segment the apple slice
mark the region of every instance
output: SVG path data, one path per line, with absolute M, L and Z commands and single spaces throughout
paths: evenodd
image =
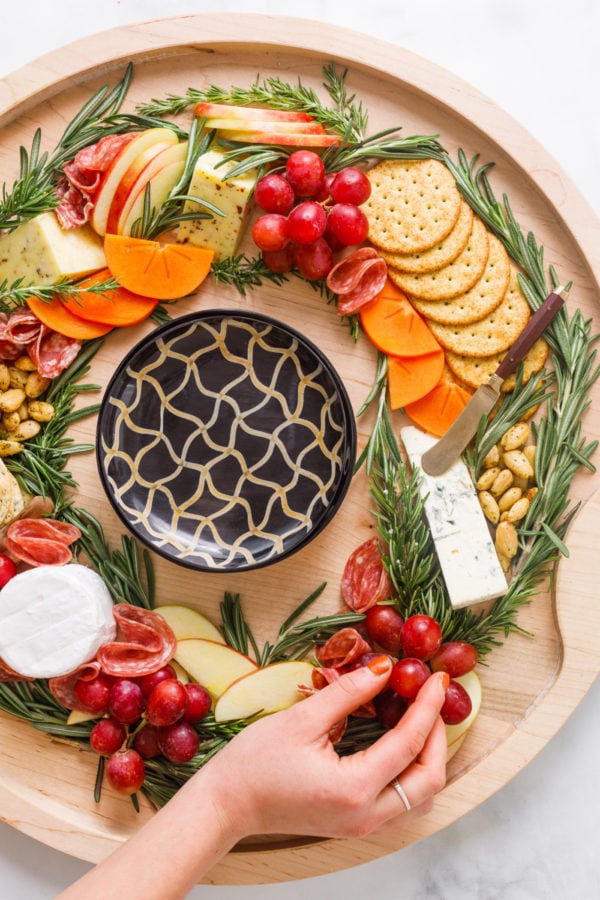
M 455 725 L 445 725 L 448 749 L 447 754 L 447 761 L 457 752 L 463 741 L 470 727 L 479 713 L 481 707 L 482 697 L 482 688 L 480 680 L 477 674 L 473 671 L 454 679 L 454 680 L 461 684 L 470 696 L 472 704 L 472 708 L 470 714 L 461 722 Z
M 217 698 L 235 681 L 245 675 L 257 670 L 258 666 L 248 657 L 225 644 L 214 641 L 203 639 L 190 638 L 178 641 L 174 659 L 180 664 L 193 680 L 204 686 L 209 692 L 213 698 Z
M 243 143 L 256 143 L 303 147 L 326 147 L 341 143 L 341 137 L 327 134 L 311 134 L 303 132 L 294 133 L 284 132 L 246 131 L 227 131 L 227 140 Z
M 313 122 L 314 118 L 308 113 L 290 110 L 281 110 L 221 104 L 215 104 L 207 102 L 199 102 L 195 108 L 195 115 L 199 117 L 212 118 L 226 118 L 242 120 L 250 119 L 261 121 L 304 122 Z
M 170 141 L 165 132 L 172 131 L 166 128 L 159 127 L 142 131 L 124 145 L 104 174 L 94 199 L 94 206 L 91 217 L 91 224 L 94 230 L 102 236 L 106 233 L 106 229 L 110 208 L 115 194 L 122 179 L 139 154 L 155 144 Z
M 160 207 L 182 175 L 188 148 L 187 142 L 182 142 L 161 151 L 150 161 L 132 187 L 119 215 L 116 234 L 125 235 L 130 235 L 135 221 L 142 216 L 146 187 L 150 184 L 150 201 L 151 207 Z
M 169 129 L 172 140 L 164 140 L 149 147 L 138 154 L 121 179 L 116 190 L 110 206 L 106 227 L 106 233 L 117 233 L 119 217 L 130 195 L 132 189 L 146 167 L 153 158 L 164 150 L 178 143 L 177 135 Z
M 321 124 L 317 122 L 308 123 L 304 122 L 277 121 L 246 119 L 222 118 L 215 118 L 206 120 L 206 128 L 230 131 L 243 131 L 311 134 L 325 134 L 325 130 Z
M 88 712 L 77 709 L 72 709 L 66 721 L 67 726 L 81 724 L 93 720 L 99 719 L 102 714 Z
M 311 685 L 313 666 L 306 661 L 284 661 L 267 666 L 242 677 L 229 686 L 219 698 L 215 706 L 214 714 L 216 722 L 223 722 L 243 718 L 266 715 L 287 708 L 302 699 L 304 695 L 298 689 L 299 684 Z
M 206 639 L 221 643 L 225 643 L 224 639 L 215 625 L 199 612 L 186 606 L 173 604 L 159 607 L 155 610 L 166 620 L 174 633 L 177 640 L 192 638 Z

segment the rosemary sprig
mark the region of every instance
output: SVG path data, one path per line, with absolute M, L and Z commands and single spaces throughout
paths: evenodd
M 28 298 L 36 298 L 46 302 L 50 302 L 57 297 L 77 299 L 80 294 L 87 293 L 104 294 L 117 289 L 119 285 L 117 280 L 111 277 L 96 283 L 85 284 L 81 281 L 74 281 L 66 278 L 52 285 L 25 285 L 22 277 L 10 285 L 6 280 L 0 284 L 0 310 L 8 313 L 19 306 L 23 306 Z
M 211 272 L 218 284 L 234 286 L 241 296 L 245 296 L 248 290 L 261 285 L 266 280 L 276 285 L 281 285 L 288 281 L 287 275 L 272 272 L 265 264 L 260 255 L 251 258 L 243 254 L 213 262 L 211 266 Z

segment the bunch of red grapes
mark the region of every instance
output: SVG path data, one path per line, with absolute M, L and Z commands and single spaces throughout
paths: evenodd
M 475 667 L 478 657 L 476 648 L 471 644 L 461 641 L 442 642 L 442 633 L 439 623 L 431 616 L 420 614 L 411 616 L 405 620 L 393 606 L 381 604 L 367 609 L 365 623 L 366 631 L 371 640 L 395 659 L 387 688 L 375 700 L 376 715 L 384 728 L 392 728 L 397 723 L 432 672 L 445 671 L 450 677 L 450 682 L 440 716 L 446 725 L 455 725 L 467 718 L 472 708 L 471 698 L 462 685 L 453 679 L 464 675 Z
M 321 156 L 309 150 L 297 150 L 288 157 L 284 173 L 272 172 L 260 178 L 255 187 L 255 203 L 265 212 L 254 223 L 252 231 L 254 242 L 261 251 L 265 264 L 272 272 L 285 273 L 296 267 L 307 280 L 317 280 L 325 277 L 334 265 L 333 254 L 344 248 L 362 244 L 368 235 L 368 220 L 360 207 L 370 197 L 371 185 L 365 174 L 355 167 L 347 167 L 336 173 L 326 174 Z
M 182 684 L 172 666 L 168 665 L 155 672 L 136 679 L 112 678 L 101 673 L 91 680 L 80 679 L 75 686 L 75 692 L 79 705 L 83 710 L 103 716 L 92 728 L 89 739 L 91 748 L 101 755 L 108 757 L 105 772 L 108 781 L 115 790 L 124 794 L 132 794 L 139 790 L 145 779 L 145 760 L 161 755 L 173 763 L 183 763 L 192 759 L 199 747 L 199 734 L 195 727 L 211 710 L 211 696 L 203 686 L 195 683 Z

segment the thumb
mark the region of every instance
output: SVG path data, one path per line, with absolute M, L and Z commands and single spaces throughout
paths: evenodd
M 303 720 L 311 732 L 326 733 L 338 722 L 374 697 L 385 687 L 392 668 L 392 662 L 388 656 L 382 655 L 374 658 L 366 665 L 344 674 L 334 681 L 301 703 L 301 712 Z

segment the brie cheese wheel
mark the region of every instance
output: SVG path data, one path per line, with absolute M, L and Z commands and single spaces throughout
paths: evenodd
M 96 572 L 83 565 L 73 563 L 62 566 L 42 566 L 19 573 L 0 591 L 0 657 L 19 674 L 35 678 L 49 678 L 66 674 L 94 658 L 100 646 L 116 637 L 116 625 L 113 615 L 113 601 L 104 581 Z

